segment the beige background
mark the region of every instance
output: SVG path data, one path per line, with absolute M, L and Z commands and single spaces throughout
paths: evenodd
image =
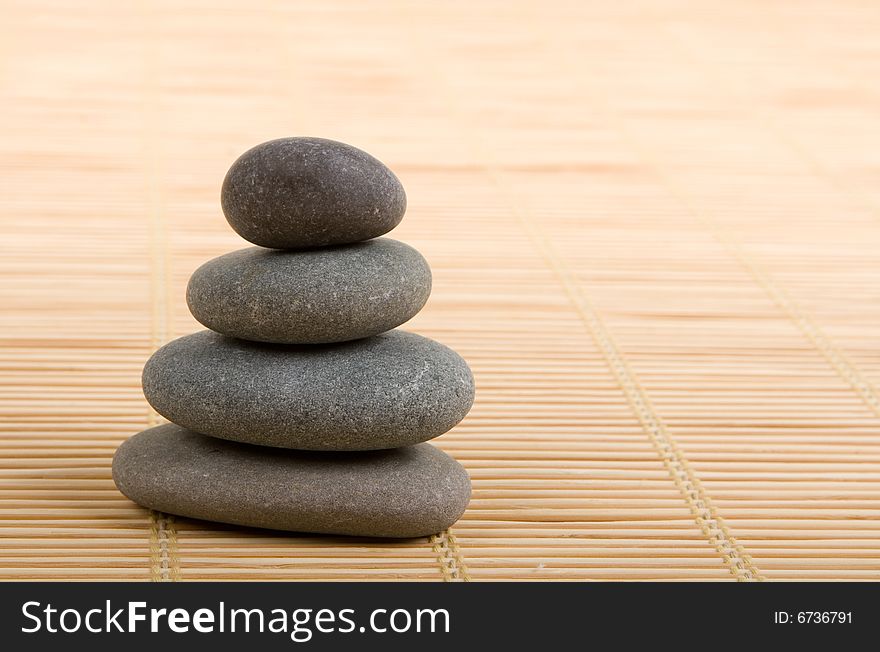
M 145 2 L 3 0 L 0 35 L 0 577 L 8 579 L 777 579 L 878 579 L 880 572 L 880 8 L 876 2 L 577 2 L 234 2 L 222 0 Z M 464 463 L 474 479 L 474 501 L 450 535 L 400 543 L 281 535 L 152 515 L 125 500 L 112 485 L 108 465 L 118 442 L 157 420 L 139 393 L 139 369 L 154 347 L 197 328 L 182 300 L 187 277 L 201 262 L 244 244 L 224 223 L 217 196 L 225 170 L 241 151 L 268 138 L 301 134 L 337 138 L 368 150 L 395 169 L 409 191 L 409 213 L 393 235 L 421 249 L 434 268 L 435 290 L 427 308 L 406 327 L 460 350 L 476 372 L 479 398 L 469 418 L 437 443 Z

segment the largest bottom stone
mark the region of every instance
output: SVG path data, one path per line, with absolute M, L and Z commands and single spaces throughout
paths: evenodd
M 310 452 L 266 448 L 226 441 L 191 432 L 172 423 L 141 432 L 119 446 L 113 461 L 113 479 L 121 492 L 140 505 L 172 514 L 234 524 L 300 532 L 402 538 L 424 536 L 447 529 L 463 514 L 470 497 L 470 480 L 464 468 L 441 450 L 425 443 L 397 449 L 351 453 Z

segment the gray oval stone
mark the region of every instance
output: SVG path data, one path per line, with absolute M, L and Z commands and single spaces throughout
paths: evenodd
M 198 434 L 168 423 L 142 432 L 121 444 L 114 457 L 112 467 L 113 480 L 124 495 L 144 507 L 178 515 L 240 525 L 304 532 L 384 537 L 415 537 L 429 535 L 446 529 L 462 516 L 472 491 L 468 474 L 452 457 L 427 443 L 391 450 L 350 453 L 323 453 L 270 449 L 225 441 Z
M 143 391 L 150 404 L 164 417 L 191 430 L 217 437 L 260 445 L 311 450 L 370 450 L 410 445 L 430 439 L 448 431 L 466 415 L 474 399 L 473 377 L 465 361 L 448 347 L 416 334 L 395 330 L 369 338 L 322 346 L 263 344 L 231 338 L 207 330 L 179 338 L 160 348 L 148 361 L 143 372 Z
M 367 153 L 346 144 L 326 139 L 298 137 L 273 140 L 250 149 L 235 161 L 226 175 L 221 192 L 222 209 L 229 223 L 238 234 L 252 243 L 266 247 L 287 249 L 357 242 L 385 234 L 400 222 L 406 209 L 406 196 L 400 181 L 385 165 Z
M 397 327 L 417 314 L 427 301 L 431 288 L 431 272 L 425 259 L 412 247 L 392 239 L 380 238 L 361 243 L 300 251 L 283 251 L 254 247 L 226 254 L 204 264 L 191 276 L 187 290 L 187 302 L 194 317 L 208 328 L 227 335 L 261 342 L 306 344 L 339 342 L 375 335 Z

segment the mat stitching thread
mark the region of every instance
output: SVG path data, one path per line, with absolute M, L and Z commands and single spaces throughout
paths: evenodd
M 468 570 L 463 558 L 456 538 L 450 528 L 440 533 L 431 536 L 430 542 L 435 553 L 445 582 L 467 582 L 471 581 Z
M 158 180 L 158 156 L 154 145 L 157 131 L 154 116 L 154 110 L 158 102 L 156 91 L 158 81 L 155 74 L 153 54 L 148 48 L 145 52 L 143 87 L 147 96 L 144 102 L 144 156 L 146 167 L 150 236 L 150 269 L 152 322 L 151 342 L 153 350 L 159 348 L 168 338 L 173 329 L 173 321 L 171 312 L 170 259 L 167 243 L 167 231 L 163 212 Z M 151 582 L 169 582 L 179 580 L 179 559 L 177 553 L 177 536 L 173 516 L 150 509 Z M 155 426 L 159 421 L 158 416 L 151 408 L 148 414 L 148 425 Z M 142 5 L 147 22 L 151 16 L 148 10 Z
M 173 526 L 174 520 L 173 516 L 150 509 L 150 538 L 151 560 L 151 575 L 152 581 L 167 582 L 176 581 L 179 574 L 176 562 L 176 533 Z

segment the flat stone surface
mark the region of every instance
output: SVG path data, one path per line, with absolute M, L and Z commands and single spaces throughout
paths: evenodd
M 324 453 L 277 450 L 231 442 L 200 435 L 170 423 L 141 432 L 123 443 L 116 452 L 112 468 L 114 482 L 123 494 L 142 506 L 172 514 L 234 524 L 292 531 L 382 537 L 419 537 L 442 531 L 457 521 L 468 505 L 471 489 L 468 473 L 451 457 L 428 443 L 390 450 L 349 453 Z
M 246 443 L 309 450 L 367 450 L 410 445 L 436 437 L 457 424 L 470 409 L 474 396 L 473 376 L 464 360 L 449 348 L 419 335 L 396 330 L 373 337 L 332 345 L 293 345 L 263 344 L 230 338 L 207 330 L 174 340 L 157 351 L 148 361 L 143 372 L 144 394 L 155 410 L 173 422 L 197 432 Z
M 383 163 L 365 152 L 340 142 L 317 138 L 283 138 L 264 143 L 247 151 L 233 163 L 224 180 L 221 193 L 221 202 L 224 214 L 234 230 L 248 241 L 261 246 L 286 249 L 358 242 L 385 234 L 400 222 L 406 209 L 406 196 L 400 181 Z
M 192 314 L 205 326 L 220 333 L 249 340 L 278 343 L 325 343 L 345 341 L 375 335 L 399 326 L 417 314 L 427 301 L 431 288 L 431 272 L 425 259 L 412 247 L 389 238 L 379 238 L 362 243 L 298 251 L 285 251 L 254 247 L 223 255 L 204 264 L 192 275 L 187 290 L 187 301 Z

